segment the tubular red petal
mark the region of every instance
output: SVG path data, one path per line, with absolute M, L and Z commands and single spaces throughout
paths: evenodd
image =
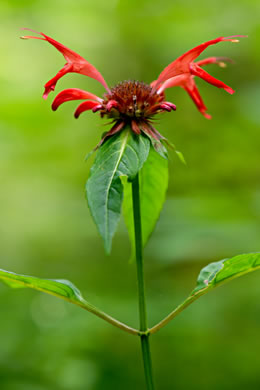
M 164 102 L 160 104 L 159 107 L 160 109 L 165 110 L 169 112 L 173 110 L 176 111 L 176 105 L 170 102 Z
M 118 106 L 118 102 L 115 100 L 109 100 L 106 106 L 106 110 L 109 112 L 110 112 L 112 108 L 117 108 Z
M 24 39 L 34 39 L 45 40 L 45 38 L 38 37 L 32 36 L 22 36 L 19 38 Z M 37 34 L 41 34 L 41 33 L 32 29 L 28 28 L 21 28 L 21 30 L 24 30 L 32 32 Z
M 40 34 L 38 31 L 28 28 L 21 28 L 21 30 L 23 30 L 30 31 L 35 33 Z
M 151 82 L 150 85 L 152 88 L 156 86 L 157 82 L 157 80 L 155 80 Z
M 216 44 L 222 41 L 226 40 L 226 38 L 222 37 L 218 37 L 218 38 L 205 42 L 199 45 L 185 53 L 177 59 L 177 61 L 181 61 L 187 63 L 189 63 L 195 60 L 208 46 Z
M 171 78 L 180 74 L 189 72 L 189 64 L 195 60 L 208 46 L 216 44 L 222 41 L 231 41 L 236 37 L 243 37 L 239 35 L 229 37 L 220 37 L 206 42 L 201 44 L 190 50 L 185 53 L 167 66 L 161 73 L 153 86 L 155 90 L 162 82 L 167 80 L 167 79 Z
M 72 72 L 72 65 L 67 63 L 55 76 L 44 85 L 45 90 L 43 96 L 44 100 L 45 98 L 46 100 L 50 92 L 55 90 L 55 87 L 58 80 L 65 75 L 70 72 Z
M 191 79 L 189 83 L 188 83 L 184 86 L 183 87 L 188 93 L 191 98 L 203 116 L 204 115 L 207 119 L 211 119 L 210 115 L 206 113 L 207 109 L 202 99 L 198 89 L 193 79 Z
M 98 105 L 92 108 L 92 112 L 95 113 L 103 108 L 103 105 L 102 104 L 98 104 Z
M 235 62 L 231 59 L 227 57 L 210 57 L 196 62 L 195 64 L 201 67 L 209 64 L 216 64 L 220 66 L 220 67 L 224 67 L 226 66 L 225 62 L 233 63 Z
M 100 105 L 97 102 L 90 100 L 82 103 L 78 106 L 74 114 L 75 118 L 78 118 L 81 113 L 85 111 L 90 110 Z
M 163 104 L 159 104 L 161 105 L 159 106 L 161 110 L 162 110 L 166 111 L 171 112 L 172 108 L 171 110 L 171 107 L 164 103 L 161 103 Z
M 83 90 L 75 88 L 70 88 L 72 89 L 68 89 L 64 90 L 57 95 L 52 104 L 52 108 L 55 112 L 59 106 L 65 102 L 73 100 L 83 100 L 90 99 L 98 101 L 99 103 L 103 100 L 93 94 Z
M 188 79 L 190 78 L 190 74 L 183 74 L 171 78 L 165 81 L 159 88 L 157 92 L 159 94 L 163 92 L 166 88 L 170 88 L 176 86 L 180 86 L 184 85 L 187 80 Z
M 231 35 L 233 36 L 224 37 L 224 39 L 222 40 L 234 42 L 239 42 L 239 40 L 237 39 L 233 39 L 236 38 L 246 38 L 249 36 L 245 35 Z
M 191 74 L 195 76 L 197 76 L 201 78 L 207 82 L 219 88 L 222 88 L 228 92 L 228 93 L 233 94 L 235 91 L 230 87 L 221 81 L 215 78 L 208 73 L 206 71 L 195 64 L 191 64 L 190 66 Z
M 56 76 L 46 83 L 45 88 L 44 98 L 46 98 L 50 91 L 54 90 L 57 82 L 61 77 L 70 72 L 73 72 L 85 75 L 96 80 L 100 82 L 108 92 L 111 92 L 109 88 L 103 77 L 97 69 L 91 64 L 78 54 L 50 37 L 43 33 L 38 33 L 44 38 L 29 36 L 22 38 L 29 39 L 39 39 L 44 40 L 48 42 L 56 48 L 63 55 L 67 62 L 63 68 L 58 72 Z
M 176 105 L 170 102 L 165 102 L 165 104 L 169 106 L 172 110 L 176 111 L 177 108 Z
M 210 64 L 213 64 L 217 62 L 217 57 L 211 57 L 204 59 L 196 62 L 196 63 L 198 66 L 202 66 Z

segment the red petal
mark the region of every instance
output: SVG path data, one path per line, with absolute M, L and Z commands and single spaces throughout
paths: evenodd
M 157 80 L 155 80 L 151 82 L 150 85 L 152 88 L 156 86 L 157 82 Z
M 99 106 L 99 104 L 100 103 L 90 100 L 82 103 L 78 106 L 74 114 L 75 118 L 78 118 L 81 113 L 85 111 L 90 110 L 96 107 L 97 106 Z
M 160 107 L 159 105 L 160 109 L 161 109 L 165 111 L 171 112 L 172 108 L 171 110 L 171 107 L 164 103 L 162 103 L 161 105 L 160 103 Z
M 245 35 L 232 35 L 234 36 L 230 36 L 223 38 L 227 41 L 235 42 L 239 42 L 239 40 L 237 39 L 233 39 L 236 38 L 240 38 L 238 37 L 242 38 L 246 38 L 249 36 Z
M 170 88 L 176 86 L 182 86 L 189 80 L 190 76 L 189 74 L 183 74 L 171 78 L 165 81 L 159 88 L 157 92 L 159 94 L 163 92 L 166 88 Z
M 99 101 L 97 102 L 102 102 L 102 99 L 101 99 L 95 95 L 86 91 L 75 88 L 70 88 L 72 89 L 68 89 L 64 90 L 57 95 L 52 104 L 52 108 L 55 112 L 59 106 L 65 102 L 73 100 L 80 100 L 91 99 Z
M 225 62 L 233 63 L 234 61 L 231 59 L 227 57 L 210 57 L 196 62 L 196 65 L 201 66 L 199 67 L 204 66 L 210 64 L 217 64 L 221 67 L 225 67 L 226 66 Z
M 172 110 L 176 111 L 177 108 L 176 105 L 170 102 L 166 102 L 168 101 L 164 102 L 164 104 L 168 105 Z
M 211 84 L 219 88 L 222 88 L 228 92 L 228 93 L 233 94 L 235 91 L 230 87 L 221 81 L 215 78 L 208 73 L 203 69 L 199 67 L 199 66 L 195 64 L 191 64 L 190 66 L 191 74 L 199 77 Z
M 61 77 L 70 72 L 73 72 L 85 75 L 94 79 L 100 82 L 108 92 L 110 92 L 109 87 L 100 73 L 95 67 L 78 54 L 50 37 L 44 34 L 39 32 L 39 33 L 43 38 L 39 37 L 29 36 L 21 37 L 27 39 L 37 39 L 44 40 L 48 42 L 61 52 L 67 62 L 63 68 L 59 71 L 55 77 L 45 84 L 45 89 L 44 98 L 46 98 L 50 91 L 54 90 L 57 82 Z
M 207 109 L 201 97 L 198 89 L 193 79 L 190 79 L 190 82 L 188 83 L 184 86 L 183 87 L 188 93 L 196 105 L 199 110 L 207 119 L 211 119 L 211 117 L 210 115 L 206 113 Z
M 106 106 L 106 110 L 109 112 L 110 112 L 112 108 L 117 108 L 118 106 L 118 102 L 115 100 L 109 100 Z
M 181 74 L 190 72 L 189 68 L 189 64 L 195 60 L 208 46 L 215 44 L 222 41 L 234 41 L 233 37 L 240 37 L 238 34 L 237 36 L 227 37 L 220 37 L 206 42 L 199 45 L 185 53 L 167 66 L 161 73 L 159 77 L 154 85 L 154 89 L 156 89 L 160 83 L 168 79 Z
M 47 98 L 50 92 L 55 90 L 55 87 L 58 80 L 62 77 L 68 73 L 73 72 L 72 67 L 73 69 L 72 65 L 67 63 L 55 76 L 44 85 L 45 90 L 43 96 L 44 99 L 48 99 Z
M 93 108 L 92 107 L 92 112 L 95 113 L 103 108 L 103 105 L 102 104 L 98 104 L 98 105 Z

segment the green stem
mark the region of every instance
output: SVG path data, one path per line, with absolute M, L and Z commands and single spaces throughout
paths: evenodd
M 121 322 L 109 315 L 105 313 L 89 303 L 85 304 L 74 302 L 75 304 L 88 311 L 100 318 L 120 329 L 130 334 L 139 336 L 141 334 L 138 330 L 131 327 Z
M 187 307 L 202 295 L 203 294 L 197 295 L 199 296 L 194 295 L 189 297 L 186 301 L 181 304 L 167 316 L 153 327 L 149 329 L 149 333 L 152 334 L 153 334 L 157 332 L 165 326 L 178 315 Z
M 141 341 L 142 353 L 145 375 L 147 390 L 154 390 L 151 358 L 148 327 L 147 321 L 146 302 L 145 295 L 144 272 L 143 262 L 142 247 L 142 236 L 141 221 L 140 198 L 139 183 L 139 179 L 138 174 L 132 182 L 133 217 L 134 215 L 135 241 L 136 258 L 137 272 L 138 288 L 139 308 L 140 328 L 140 332 L 147 332 L 147 334 L 141 334 L 140 337 Z

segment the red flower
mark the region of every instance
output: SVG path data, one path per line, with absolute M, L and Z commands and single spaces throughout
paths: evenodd
M 143 132 L 152 140 L 155 146 L 162 140 L 166 140 L 152 125 L 151 120 L 154 115 L 161 112 L 176 110 L 176 106 L 173 103 L 165 101 L 164 89 L 172 87 L 180 86 L 186 90 L 202 114 L 209 119 L 210 115 L 206 113 L 207 109 L 202 100 L 194 80 L 195 75 L 199 77 L 211 84 L 224 89 L 231 94 L 235 92 L 232 88 L 208 74 L 202 67 L 206 65 L 215 63 L 223 67 L 228 59 L 220 57 L 212 57 L 196 62 L 193 61 L 209 46 L 224 41 L 239 42 L 235 38 L 240 36 L 225 37 L 221 37 L 202 44 L 192 49 L 181 56 L 174 61 L 164 69 L 156 80 L 149 85 L 142 82 L 134 81 L 124 81 L 110 89 L 102 76 L 95 67 L 78 54 L 51 38 L 43 33 L 35 32 L 41 35 L 40 37 L 30 36 L 23 36 L 22 39 L 38 39 L 47 41 L 62 53 L 67 62 L 57 75 L 45 84 L 45 90 L 43 96 L 45 99 L 51 91 L 54 91 L 57 81 L 67 73 L 73 72 L 85 75 L 98 81 L 103 85 L 106 90 L 103 99 L 89 92 L 74 88 L 64 90 L 57 95 L 53 102 L 52 107 L 54 111 L 64 102 L 72 100 L 85 100 L 77 108 L 74 115 L 77 119 L 81 113 L 88 110 L 95 112 L 99 111 L 101 116 L 111 118 L 114 124 L 111 130 L 103 137 L 98 146 L 101 145 L 106 138 L 122 130 L 127 124 L 131 125 L 132 131 L 136 134 Z
M 240 42 L 235 38 L 244 36 L 240 35 L 235 35 L 237 36 L 224 37 L 220 37 L 197 46 L 185 53 L 170 64 L 163 70 L 159 76 L 159 78 L 152 83 L 153 88 L 159 93 L 163 92 L 167 88 L 176 86 L 180 86 L 186 90 L 196 105 L 199 110 L 208 120 L 212 117 L 206 113 L 207 109 L 202 100 L 194 80 L 194 76 L 197 76 L 203 79 L 209 83 L 219 88 L 222 88 L 232 95 L 235 91 L 226 84 L 207 73 L 202 67 L 206 65 L 215 63 L 222 67 L 226 66 L 224 61 L 230 62 L 230 59 L 222 57 L 212 57 L 199 61 L 195 64 L 194 60 L 209 46 L 217 43 L 223 41 Z

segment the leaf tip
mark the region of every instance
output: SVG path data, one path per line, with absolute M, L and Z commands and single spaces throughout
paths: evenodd
M 177 150 L 175 150 L 175 152 L 182 164 L 183 163 L 186 167 L 187 165 L 187 163 L 184 157 L 183 153 Z
M 110 239 L 104 239 L 104 246 L 105 254 L 108 256 L 110 256 L 112 247 L 112 240 Z

